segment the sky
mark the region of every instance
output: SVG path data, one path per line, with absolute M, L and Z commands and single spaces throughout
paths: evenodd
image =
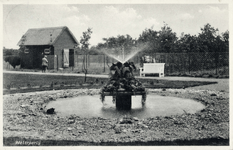
M 193 4 L 159 4 L 153 3 L 149 4 L 147 3 L 135 4 L 131 3 L 123 4 L 76 4 L 6 4 L 8 3 L 2 5 L 3 13 L 3 39 L 2 43 L 5 48 L 14 48 L 18 49 L 17 43 L 25 32 L 31 28 L 37 28 L 54 27 L 67 26 L 79 42 L 82 35 L 82 32 L 87 31 L 87 28 L 91 27 L 93 32 L 90 41 L 91 46 L 95 46 L 99 43 L 103 42 L 102 38 L 115 37 L 119 35 L 124 35 L 129 34 L 132 38 L 137 39 L 142 32 L 147 28 L 153 28 L 153 30 L 159 31 L 163 27 L 165 22 L 179 37 L 183 31 L 185 34 L 198 35 L 203 27 L 208 23 L 213 27 L 219 29 L 219 34 L 229 30 L 229 8 L 228 3 Z

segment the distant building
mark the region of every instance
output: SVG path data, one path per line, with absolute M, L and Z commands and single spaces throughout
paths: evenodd
M 70 30 L 65 26 L 62 27 L 59 27 L 41 28 L 30 29 L 24 34 L 20 40 L 17 45 L 19 45 L 22 52 L 20 56 L 21 58 L 21 67 L 24 68 L 30 68 L 28 69 L 37 68 L 41 68 L 42 58 L 45 54 L 46 55 L 49 62 L 49 64 L 48 68 L 50 69 L 54 69 L 74 66 L 74 50 L 75 48 L 78 44 L 78 42 Z

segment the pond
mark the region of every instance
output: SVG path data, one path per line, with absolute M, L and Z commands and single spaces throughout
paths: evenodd
M 205 108 L 205 106 L 201 103 L 191 99 L 186 99 L 175 97 L 162 96 L 156 95 L 147 95 L 146 105 L 142 106 L 141 101 L 141 96 L 132 96 L 132 105 L 131 110 L 118 110 L 115 105 L 112 101 L 112 96 L 106 96 L 103 104 L 101 101 L 99 95 L 95 95 L 91 96 L 86 94 L 85 96 L 81 96 L 69 98 L 57 99 L 56 101 L 52 101 L 45 107 L 50 108 L 55 108 L 56 115 L 63 116 L 68 116 L 74 114 L 81 117 L 88 118 L 94 117 L 113 118 L 117 118 L 125 116 L 125 115 L 139 118 L 139 119 L 151 117 L 162 116 L 180 115 L 186 112 L 192 114 Z

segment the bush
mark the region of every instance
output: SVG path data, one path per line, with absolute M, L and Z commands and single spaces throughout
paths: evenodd
M 20 57 L 18 56 L 12 56 L 14 55 L 5 57 L 4 61 L 7 62 L 9 62 L 10 65 L 14 67 L 12 68 L 14 68 L 19 65 L 20 65 Z

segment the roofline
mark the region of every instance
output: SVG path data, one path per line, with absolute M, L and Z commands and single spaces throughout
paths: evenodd
M 58 28 L 63 28 L 68 26 L 60 26 L 58 27 L 49 27 L 37 28 L 31 28 L 27 30 L 36 29 L 45 29 Z
M 29 30 L 33 30 L 38 29 L 36 30 L 43 29 L 51 29 L 52 28 L 53 29 L 58 28 L 62 28 L 62 30 L 58 36 L 56 38 L 51 44 L 42 44 L 45 45 L 53 45 L 58 39 L 65 29 L 67 29 L 69 33 L 73 39 L 76 43 L 77 45 L 78 43 L 78 42 L 74 35 L 73 34 L 69 29 L 67 26 L 62 26 L 58 27 L 52 27 L 38 28 L 31 28 L 27 30 L 25 34 L 22 35 L 25 35 Z M 17 44 L 19 46 L 23 45 L 22 44 L 20 45 L 22 37 L 21 38 Z
M 78 43 L 78 41 L 77 40 L 67 26 L 63 26 L 62 31 L 61 33 L 60 31 L 60 33 L 57 37 L 53 42 L 52 44 L 56 43 L 56 42 L 65 29 L 69 30 L 68 31 L 68 32 L 76 43 L 77 45 Z
M 23 45 L 26 46 L 53 46 L 53 44 L 44 44 L 42 45 Z M 21 46 L 20 44 L 19 46 Z
M 68 30 L 71 35 L 77 44 L 78 44 L 78 42 L 74 35 L 73 34 L 69 29 L 67 26 L 67 28 Z

